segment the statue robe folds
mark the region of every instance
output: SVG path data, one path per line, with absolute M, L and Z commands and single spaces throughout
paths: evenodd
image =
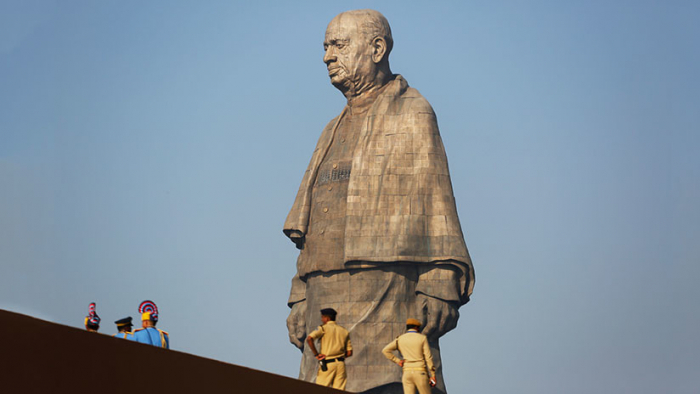
M 446 156 L 433 109 L 418 91 L 410 87 L 402 76 L 396 75 L 381 91 L 369 108 L 353 153 L 347 193 L 344 235 L 344 268 L 350 272 L 411 266 L 422 268 L 407 289 L 410 294 L 404 303 L 415 302 L 415 294 L 422 294 L 459 305 L 468 303 L 474 283 L 474 272 L 458 218 Z M 324 128 L 303 178 L 295 200 L 284 226 L 284 233 L 290 237 L 303 237 L 308 232 L 313 188 L 319 169 L 332 143 L 344 111 Z M 319 273 L 327 275 L 337 272 L 338 267 L 317 262 L 311 267 L 298 263 L 298 271 L 293 281 L 289 302 L 290 307 L 318 293 L 307 289 L 308 280 Z M 416 317 L 417 308 L 411 306 L 400 310 L 393 324 L 401 330 L 406 317 Z M 352 370 L 348 369 L 348 390 L 367 390 L 372 384 L 352 385 Z M 378 383 L 400 382 L 400 369 L 395 372 Z M 353 335 L 354 321 L 347 321 L 344 325 L 349 328 L 353 344 L 359 343 Z M 383 344 L 377 343 L 376 357 L 381 360 Z M 436 337 L 432 344 L 437 350 L 439 364 L 439 350 Z M 316 316 L 319 311 L 313 310 L 306 316 Z M 373 302 L 381 302 L 382 292 Z M 348 365 L 361 360 L 348 359 Z M 366 376 L 361 379 L 370 382 L 373 378 Z M 305 378 L 303 360 L 301 378 Z M 338 318 L 343 325 L 343 316 L 341 312 Z M 307 360 L 309 366 L 313 367 L 313 360 Z M 317 301 L 309 304 L 319 305 L 323 303 Z

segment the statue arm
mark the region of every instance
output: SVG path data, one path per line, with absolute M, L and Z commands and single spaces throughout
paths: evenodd
M 304 340 L 306 336 L 306 323 L 305 319 L 307 306 L 305 293 L 306 289 L 306 285 L 296 274 L 292 281 L 292 287 L 290 292 L 290 296 L 288 301 L 288 305 L 291 309 L 290 313 L 287 319 L 287 325 L 289 338 L 290 342 L 302 351 L 304 348 Z
M 416 292 L 444 300 L 459 303 L 463 297 L 464 289 L 462 289 L 462 279 L 463 273 L 451 264 L 441 264 L 437 265 L 430 265 L 426 267 L 421 267 L 419 274 Z
M 319 166 L 330 144 L 335 128 L 334 128 L 341 114 L 326 125 L 319 139 L 308 166 L 303 176 L 294 202 L 285 222 L 283 229 L 284 234 L 293 242 L 298 249 L 302 249 L 305 241 L 305 233 L 307 232 L 309 216 L 312 187 Z
M 464 296 L 461 282 L 462 273 L 451 265 L 436 265 L 426 268 L 421 268 L 416 289 L 417 297 L 417 309 L 421 315 L 424 324 L 422 332 L 431 340 L 435 340 L 442 336 L 456 327 L 459 317 L 458 309 Z

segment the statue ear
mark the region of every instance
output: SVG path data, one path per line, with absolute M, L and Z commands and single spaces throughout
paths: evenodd
M 376 64 L 380 63 L 384 58 L 386 54 L 387 46 L 385 39 L 381 37 L 376 37 L 371 41 L 372 51 L 372 61 Z

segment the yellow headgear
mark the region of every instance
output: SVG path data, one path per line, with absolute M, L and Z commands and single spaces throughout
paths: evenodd
M 406 325 L 421 326 L 421 322 L 416 319 L 412 318 L 408 318 L 406 322 Z

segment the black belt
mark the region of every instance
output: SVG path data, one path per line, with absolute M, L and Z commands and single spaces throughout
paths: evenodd
M 332 359 L 325 359 L 321 361 L 324 361 L 326 363 L 330 363 L 338 361 L 342 362 L 346 359 L 343 357 L 338 357 L 340 358 Z

